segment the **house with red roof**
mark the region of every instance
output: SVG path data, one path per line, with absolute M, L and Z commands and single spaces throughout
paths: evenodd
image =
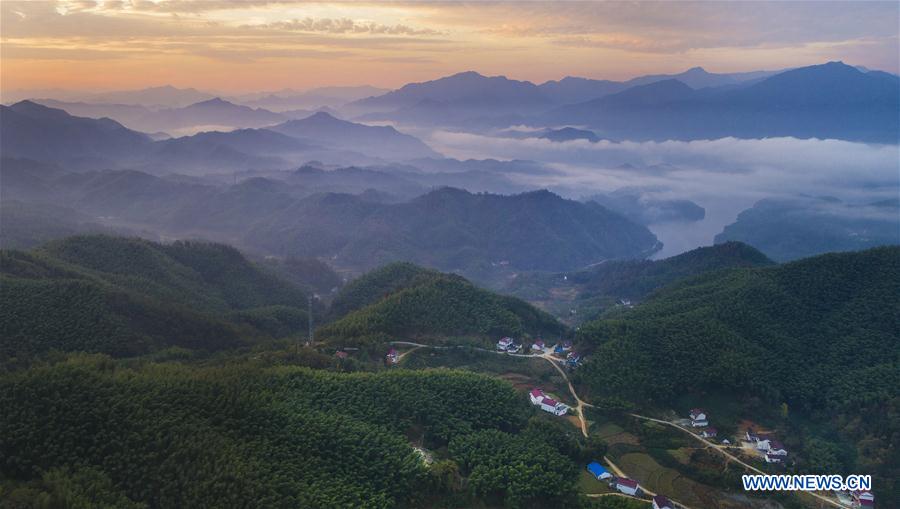
M 713 438 L 717 436 L 717 432 L 716 428 L 712 427 L 708 427 L 700 431 L 700 435 L 705 438 Z
M 703 427 L 708 426 L 708 422 L 706 413 L 702 409 L 696 408 L 691 410 L 689 415 L 691 422 L 692 427 Z
M 497 346 L 497 351 L 507 351 L 510 346 L 514 344 L 514 340 L 509 337 L 503 337 L 498 341 Z
M 546 345 L 544 341 L 540 339 L 536 339 L 538 340 L 535 340 L 531 347 L 532 350 L 538 351 L 542 351 L 544 350 Z
M 869 508 L 874 507 L 874 495 L 870 492 L 866 490 L 855 490 L 850 493 L 852 498 L 855 505 L 859 507 Z
M 341 360 L 347 359 L 349 354 L 347 352 L 343 351 L 338 351 L 335 353 L 335 357 Z
M 652 498 L 652 505 L 653 509 L 674 509 L 674 505 L 672 503 L 667 497 L 661 495 L 657 495 Z
M 546 396 L 541 400 L 539 407 L 543 410 L 551 413 L 558 416 L 561 416 L 566 414 L 569 408 L 568 406 Z
M 545 396 L 543 392 L 539 389 L 535 388 L 529 392 L 529 396 L 531 401 L 533 405 L 539 405 Z
M 614 486 L 616 490 L 617 490 L 628 495 L 635 496 L 639 488 L 638 484 L 636 481 L 623 477 L 619 477 L 621 478 L 617 478 Z

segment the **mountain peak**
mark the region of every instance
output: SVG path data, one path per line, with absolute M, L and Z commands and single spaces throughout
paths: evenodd
M 684 74 L 709 74 L 704 68 L 699 66 L 696 66 L 691 68 L 684 72 Z
M 215 97 L 204 101 L 197 102 L 190 106 L 194 107 L 199 107 L 222 106 L 236 106 L 236 105 L 219 97 Z
M 466 71 L 460 72 L 446 77 L 448 78 L 485 78 L 485 76 L 475 71 Z

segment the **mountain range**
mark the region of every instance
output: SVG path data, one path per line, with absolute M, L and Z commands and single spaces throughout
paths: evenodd
M 65 206 L 103 220 L 104 224 L 144 229 L 168 236 L 209 238 L 235 243 L 263 254 L 328 258 L 336 265 L 358 270 L 397 260 L 413 261 L 431 267 L 461 271 L 476 275 L 502 267 L 525 269 L 566 270 L 612 258 L 646 257 L 659 248 L 659 243 L 650 231 L 599 205 L 567 200 L 546 191 L 510 195 L 474 194 L 459 189 L 443 188 L 428 192 L 427 184 L 442 176 L 438 173 L 398 172 L 353 167 L 330 170 L 307 166 L 275 178 L 252 178 L 230 185 L 176 176 L 156 176 L 132 170 L 56 174 L 26 162 L 4 161 L 4 166 L 17 170 L 5 194 L 30 197 L 33 202 Z M 16 231 L 25 231 L 30 226 L 6 223 Z
M 540 191 L 510 196 L 469 193 L 460 189 L 442 188 L 407 202 L 392 204 L 371 203 L 355 196 L 330 194 L 316 195 L 295 204 L 265 222 L 248 235 L 246 242 L 282 254 L 330 256 L 336 264 L 360 267 L 373 267 L 390 261 L 405 260 L 444 270 L 460 270 L 471 274 L 498 264 L 523 269 L 574 268 L 610 258 L 648 256 L 660 247 L 655 237 L 646 229 L 598 205 L 565 200 L 547 191 Z M 317 245 L 320 251 L 307 251 Z
M 840 62 L 794 69 L 773 75 L 746 86 L 694 89 L 680 81 L 669 79 L 635 87 L 591 101 L 559 107 L 542 115 L 536 124 L 573 124 L 590 126 L 600 137 L 635 140 L 676 140 L 710 139 L 725 137 L 754 138 L 789 136 L 800 138 L 830 138 L 887 143 L 896 143 L 900 134 L 896 112 L 900 109 L 900 79 L 894 75 L 877 72 L 864 72 Z
M 340 163 L 370 163 L 440 156 L 421 141 L 387 126 L 368 126 L 338 119 L 322 111 L 303 119 L 286 121 L 271 125 L 271 129 L 241 129 L 230 132 L 211 132 L 171 139 L 155 140 L 146 134 L 129 129 L 108 118 L 97 119 L 74 116 L 60 109 L 50 108 L 31 101 L 23 101 L 10 106 L 1 106 L 2 155 L 70 165 L 77 168 L 118 167 L 140 168 L 155 172 L 230 172 L 255 168 L 286 168 L 310 159 L 325 158 Z M 243 123 L 255 123 L 276 122 L 284 118 L 217 99 L 176 110 L 161 110 L 153 114 L 172 115 L 172 120 L 183 119 L 185 124 L 201 121 Z
M 466 72 L 427 82 L 410 84 L 381 96 L 364 99 L 347 105 L 347 111 L 357 113 L 364 121 L 387 121 L 425 125 L 442 125 L 477 131 L 523 124 L 539 127 L 556 126 L 588 126 L 598 137 L 616 140 L 714 139 L 730 136 L 741 138 L 788 136 L 803 138 L 831 138 L 896 144 L 900 132 L 896 112 L 900 106 L 900 77 L 877 71 L 867 71 L 839 62 L 773 72 L 766 71 L 734 74 L 711 74 L 698 67 L 680 74 L 647 76 L 624 82 L 570 78 L 538 84 L 499 77 L 487 77 L 474 72 Z
M 271 106 L 281 112 L 234 103 L 217 97 L 203 97 L 202 101 L 174 107 L 148 107 L 149 97 L 201 97 L 198 92 L 166 88 L 142 91 L 131 104 L 117 100 L 128 97 L 118 93 L 103 96 L 110 104 L 97 104 L 96 100 L 78 102 L 42 101 L 80 115 L 108 116 L 129 127 L 150 133 L 165 132 L 176 135 L 204 130 L 269 126 L 305 116 L 324 106 L 340 108 L 340 114 L 366 122 L 390 122 L 429 126 L 448 126 L 473 132 L 524 124 L 540 127 L 588 126 L 596 137 L 617 140 L 709 139 L 726 137 L 751 138 L 790 136 L 801 138 L 832 138 L 894 144 L 900 132 L 896 112 L 900 106 L 900 78 L 893 74 L 862 69 L 837 62 L 830 63 L 786 70 L 722 74 L 710 73 L 698 66 L 678 74 L 647 75 L 622 82 L 571 77 L 539 84 L 469 71 L 429 81 L 404 85 L 399 89 L 337 105 L 338 101 L 325 100 L 328 93 L 346 100 L 381 90 L 364 87 L 325 89 L 297 95 L 292 91 L 283 91 L 284 96 L 251 94 L 238 99 L 254 106 Z M 558 136 L 560 141 L 570 140 L 573 133 L 551 131 L 547 137 Z M 291 103 L 291 97 L 306 97 L 301 102 Z

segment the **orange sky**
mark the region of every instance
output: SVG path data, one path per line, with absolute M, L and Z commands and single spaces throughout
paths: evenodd
M 92 0 L 43 2 L 1 1 L 0 8 L 0 86 L 3 90 L 60 88 L 77 89 L 126 89 L 167 84 L 233 93 L 333 85 L 369 84 L 388 88 L 467 70 L 539 82 L 571 75 L 617 80 L 647 73 L 678 72 L 697 64 L 715 72 L 774 69 L 838 60 L 893 72 L 898 72 L 898 2 L 686 3 L 613 2 L 509 3 L 315 3 L 283 1 Z

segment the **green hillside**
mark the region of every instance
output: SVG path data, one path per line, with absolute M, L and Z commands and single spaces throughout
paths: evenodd
M 232 248 L 223 245 L 189 242 L 164 245 L 134 238 L 99 236 L 72 237 L 51 243 L 29 252 L 0 251 L 0 281 L 3 287 L 0 310 L 0 334 L 6 339 L 1 350 L 4 356 L 25 356 L 49 350 L 103 352 L 115 355 L 135 355 L 171 344 L 205 351 L 237 346 L 259 338 L 284 336 L 306 328 L 306 296 L 301 290 L 258 269 Z
M 351 312 L 375 303 L 381 299 L 407 287 L 414 286 L 439 275 L 438 271 L 424 268 L 408 262 L 396 262 L 384 266 L 378 269 L 370 271 L 351 281 L 342 288 L 332 303 L 330 309 L 331 316 L 341 317 Z
M 501 286 L 497 290 L 536 303 L 564 318 L 572 319 L 568 310 L 576 309 L 578 313 L 575 322 L 580 322 L 595 317 L 603 310 L 614 306 L 617 300 L 624 299 L 637 301 L 645 298 L 654 291 L 682 278 L 694 276 L 711 271 L 739 267 L 760 267 L 774 264 L 763 253 L 739 241 L 722 244 L 698 248 L 676 256 L 659 260 L 610 260 L 584 270 L 559 273 L 521 273 Z
M 156 363 L 133 369 L 102 355 L 79 355 L 56 364 L 0 376 L 0 407 L 5 409 L 0 427 L 0 498 L 15 507 L 36 507 L 40 504 L 64 507 L 247 507 L 363 508 L 488 506 L 527 507 L 575 506 L 576 464 L 553 444 L 560 437 L 532 424 L 528 418 L 534 411 L 508 383 L 482 375 L 445 370 L 342 374 L 304 368 L 260 368 L 236 363 L 222 369 Z M 428 449 L 446 451 L 429 470 L 408 440 L 420 441 Z M 488 438 L 503 464 L 484 460 L 473 448 Z M 508 475 L 509 465 L 528 463 L 529 476 Z M 461 476 L 470 474 L 477 482 L 466 488 Z
M 466 335 L 485 336 L 514 335 L 559 335 L 565 328 L 549 315 L 516 298 L 501 296 L 475 286 L 460 276 L 445 274 L 402 263 L 392 264 L 370 273 L 347 285 L 335 300 L 333 309 L 337 315 L 349 313 L 317 331 L 317 337 L 322 339 L 413 338 L 419 339 Z
M 885 483 L 878 491 L 891 488 L 886 479 L 898 479 L 897 450 L 900 434 L 897 417 L 900 406 L 900 352 L 897 347 L 900 328 L 900 247 L 886 247 L 855 253 L 825 255 L 774 267 L 738 269 L 705 274 L 664 289 L 619 320 L 599 320 L 581 328 L 581 341 L 593 347 L 592 359 L 580 373 L 579 382 L 597 396 L 613 394 L 631 400 L 663 405 L 680 395 L 722 392 L 742 398 L 759 398 L 773 406 L 785 403 L 793 416 L 824 423 L 856 448 L 842 467 L 859 467 L 880 473 Z M 807 466 L 822 465 L 806 456 Z M 841 453 L 832 453 L 839 465 Z

